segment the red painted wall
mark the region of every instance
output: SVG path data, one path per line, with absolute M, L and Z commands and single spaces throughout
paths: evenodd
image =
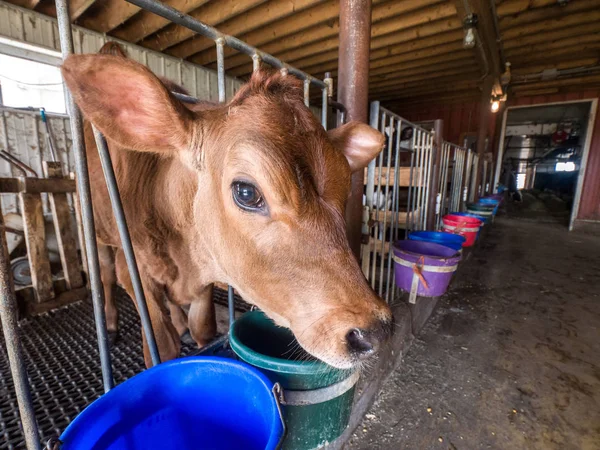
M 412 121 L 425 121 L 439 119 L 444 119 L 444 139 L 454 143 L 461 144 L 459 140 L 462 133 L 471 132 L 476 132 L 479 126 L 479 114 L 480 102 L 465 102 L 438 106 L 416 107 L 410 109 L 397 111 L 405 118 Z M 600 221 L 600 111 L 597 111 L 588 158 L 578 217 L 579 219 Z M 529 105 L 558 102 L 594 99 L 600 97 L 600 89 L 590 89 L 579 92 L 518 98 L 508 103 L 509 106 Z M 502 114 L 492 114 L 488 128 L 491 143 L 495 143 L 496 120 L 502 120 Z M 494 148 L 494 153 L 498 150 Z

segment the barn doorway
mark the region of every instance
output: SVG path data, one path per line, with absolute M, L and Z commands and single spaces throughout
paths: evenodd
M 496 174 L 496 181 L 507 188 L 512 199 L 510 211 L 515 216 L 532 220 L 557 223 L 571 228 L 578 211 L 580 194 L 591 138 L 597 103 L 595 99 L 581 101 L 510 107 L 504 113 L 502 134 L 499 142 L 498 163 Z

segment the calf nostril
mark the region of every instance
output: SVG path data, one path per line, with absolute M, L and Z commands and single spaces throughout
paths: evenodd
M 364 331 L 358 328 L 354 328 L 349 331 L 346 336 L 347 343 L 350 350 L 358 356 L 367 356 L 374 352 L 374 348 L 373 343 L 369 341 L 368 337 Z

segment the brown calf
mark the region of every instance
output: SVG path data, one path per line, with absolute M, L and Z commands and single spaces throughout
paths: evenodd
M 279 325 L 291 328 L 304 350 L 334 366 L 347 369 L 375 352 L 392 330 L 390 308 L 369 288 L 351 251 L 345 235 L 344 207 L 349 194 L 351 172 L 361 170 L 383 148 L 383 136 L 365 124 L 350 123 L 327 133 L 303 103 L 302 83 L 292 76 L 259 72 L 227 104 L 184 106 L 171 95 L 160 80 L 145 67 L 119 56 L 101 55 L 79 55 L 68 57 L 62 68 L 64 79 L 87 120 L 94 123 L 107 138 L 162 360 L 178 357 L 183 316 L 180 307 L 165 307 L 165 297 L 171 306 L 190 305 L 187 321 L 193 339 L 202 346 L 217 332 L 211 286 L 216 282 L 230 284 L 249 302 L 256 305 Z M 131 282 L 128 275 L 90 125 L 87 121 L 85 126 L 96 226 L 101 248 L 102 274 L 106 292 L 109 329 L 117 330 L 110 288 L 116 280 L 133 296 Z M 144 341 L 145 362 L 151 361 Z M 112 262 L 116 251 L 116 270 Z

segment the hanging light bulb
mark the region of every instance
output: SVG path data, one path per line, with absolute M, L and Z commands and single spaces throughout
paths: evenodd
M 476 26 L 478 21 L 477 14 L 471 14 L 466 16 L 463 22 L 463 26 L 465 34 L 463 40 L 463 47 L 467 49 L 473 48 L 475 46 L 477 38 L 475 31 Z
M 498 112 L 500 104 L 501 103 L 497 100 L 493 100 L 491 103 L 491 111 L 494 113 Z

